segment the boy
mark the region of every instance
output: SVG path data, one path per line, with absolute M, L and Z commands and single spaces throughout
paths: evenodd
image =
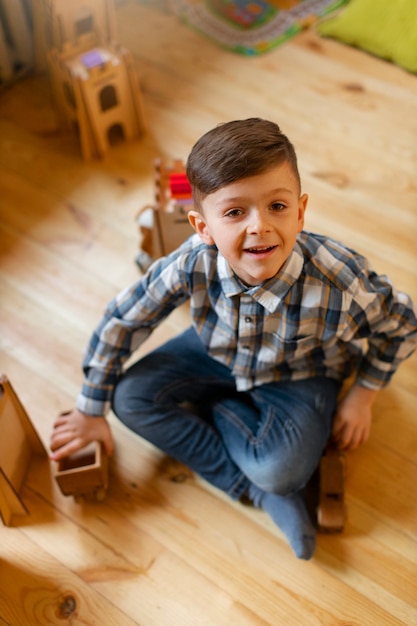
M 408 295 L 396 292 L 386 277 L 376 275 L 363 257 L 332 239 L 302 231 L 308 196 L 302 192 L 294 147 L 275 123 L 256 118 L 222 124 L 205 134 L 194 146 L 187 161 L 187 175 L 193 189 L 194 207 L 188 217 L 196 233 L 168 257 L 157 260 L 142 279 L 113 299 L 92 338 L 84 360 L 85 383 L 73 412 L 56 420 L 51 440 L 52 459 L 59 460 L 94 440 L 102 440 L 109 455 L 112 451 L 112 438 L 105 416 L 111 402 L 116 416 L 132 430 L 189 467 L 232 498 L 248 497 L 257 507 L 263 508 L 283 531 L 298 558 L 311 559 L 315 548 L 315 529 L 308 515 L 302 491 L 315 469 L 331 433 L 342 449 L 353 449 L 368 439 L 371 427 L 371 406 L 378 390 L 386 385 L 401 361 L 411 354 L 417 339 L 416 313 Z M 191 308 L 192 327 L 122 372 L 123 363 L 173 309 L 189 299 Z M 344 399 L 338 402 L 342 382 L 354 372 L 356 379 Z M 361 351 L 366 338 L 367 350 Z

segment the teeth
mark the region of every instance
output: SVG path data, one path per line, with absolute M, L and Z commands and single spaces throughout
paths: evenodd
M 254 252 L 261 252 L 266 251 L 272 248 L 272 246 L 267 246 L 269 247 L 257 248 L 249 248 L 249 251 Z

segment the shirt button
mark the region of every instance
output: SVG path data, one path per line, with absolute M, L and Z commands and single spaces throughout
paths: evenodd
M 250 316 L 246 316 L 245 318 L 245 322 L 247 323 L 251 323 L 252 322 L 252 318 Z

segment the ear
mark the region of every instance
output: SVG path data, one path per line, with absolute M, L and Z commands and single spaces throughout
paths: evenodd
M 304 226 L 304 217 L 308 202 L 308 194 L 302 194 L 299 199 L 298 204 L 298 232 L 301 232 Z
M 202 241 L 208 245 L 213 245 L 214 241 L 209 232 L 208 226 L 202 214 L 197 211 L 193 210 L 188 212 L 188 219 L 191 225 L 199 236 Z

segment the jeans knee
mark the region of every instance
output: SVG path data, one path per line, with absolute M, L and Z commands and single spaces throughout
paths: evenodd
M 246 467 L 244 471 L 250 481 L 265 492 L 286 495 L 297 492 L 304 487 L 310 477 L 311 471 L 296 459 L 287 460 L 272 458 L 261 461 L 253 461 Z

